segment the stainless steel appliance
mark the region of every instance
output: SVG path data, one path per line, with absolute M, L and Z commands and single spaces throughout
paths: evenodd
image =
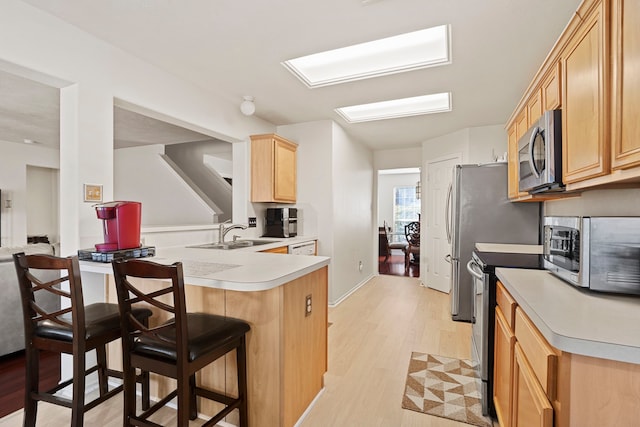
M 544 217 L 544 268 L 573 285 L 596 291 L 640 295 L 640 217 Z
M 524 244 L 538 244 L 540 239 L 540 204 L 536 202 L 530 203 L 513 203 L 509 201 L 507 190 L 507 163 L 491 163 L 480 165 L 458 165 L 454 167 L 454 174 L 448 197 L 446 212 L 447 237 L 451 247 L 451 254 L 445 257 L 452 265 L 452 275 L 451 311 L 453 320 L 474 322 L 474 290 L 472 278 L 465 267 L 471 258 L 476 242 Z
M 263 237 L 295 237 L 297 234 L 298 210 L 297 208 L 267 208 L 265 216 L 265 228 Z
M 472 275 L 475 289 L 476 320 L 472 327 L 472 358 L 477 362 L 479 376 L 481 380 L 481 399 L 482 411 L 484 415 L 496 415 L 493 403 L 493 376 L 494 368 L 493 361 L 494 357 L 496 289 L 497 278 L 495 272 L 496 267 L 541 269 L 542 265 L 541 255 L 535 254 L 509 253 L 495 252 L 483 252 L 475 250 L 467 266 L 467 270 Z
M 561 139 L 562 132 L 561 127 L 561 110 L 549 110 L 544 112 L 540 119 L 530 127 L 527 131 L 518 141 L 518 160 L 519 190 L 534 193 L 563 190 L 562 180 Z

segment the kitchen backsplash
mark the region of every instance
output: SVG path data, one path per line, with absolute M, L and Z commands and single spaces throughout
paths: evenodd
M 584 192 L 581 196 L 577 197 L 545 202 L 544 205 L 545 215 L 562 216 L 640 216 L 640 189 L 634 188 L 633 189 L 599 190 L 593 190 Z

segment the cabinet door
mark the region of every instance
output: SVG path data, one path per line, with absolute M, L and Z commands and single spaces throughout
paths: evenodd
M 630 167 L 640 165 L 640 100 L 640 3 L 636 0 L 613 0 L 612 53 L 613 64 L 612 87 L 612 165 L 613 169 Z
M 607 81 L 605 61 L 607 50 L 605 34 L 606 18 L 604 3 L 600 2 L 582 23 L 580 27 L 570 40 L 561 57 L 563 76 L 562 86 L 563 94 L 562 100 L 563 106 L 563 180 L 565 184 L 607 174 L 610 166 L 610 149 L 607 136 L 607 119 L 605 86 Z
M 561 99 L 560 84 L 561 76 L 560 72 L 561 66 L 559 61 L 553 66 L 552 66 L 547 75 L 542 82 L 542 102 L 544 111 L 561 108 Z
M 518 115 L 515 120 L 516 130 L 516 140 L 520 139 L 528 129 L 529 125 L 528 116 L 528 109 L 524 108 Z
M 532 93 L 531 97 L 527 103 L 528 115 L 528 127 L 531 127 L 542 115 L 542 99 L 541 90 L 539 89 Z
M 296 161 L 296 146 L 283 141 L 276 140 L 274 147 L 274 199 L 277 201 L 287 201 L 296 202 L 296 176 L 297 172 Z
M 259 251 L 262 252 L 269 253 L 288 254 L 288 248 L 287 246 L 284 246 L 280 247 Z
M 496 412 L 501 427 L 511 427 L 511 411 L 512 391 L 513 353 L 516 340 L 514 333 L 509 327 L 500 307 L 496 307 L 495 331 L 494 354 L 494 378 L 493 399 Z
M 513 392 L 512 427 L 553 427 L 553 408 L 544 392 L 539 384 L 518 343 L 516 342 L 514 349 L 513 382 Z
M 516 134 L 516 125 L 514 124 L 509 128 L 508 133 L 508 194 L 509 198 L 517 198 L 519 194 L 518 161 L 517 141 Z

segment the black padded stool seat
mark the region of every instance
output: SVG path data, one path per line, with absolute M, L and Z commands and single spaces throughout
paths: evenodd
M 96 303 L 84 307 L 80 270 L 77 256 L 63 258 L 47 255 L 27 255 L 19 253 L 13 256 L 20 289 L 25 333 L 25 351 L 26 367 L 24 413 L 24 427 L 35 427 L 38 401 L 42 401 L 71 408 L 71 427 L 80 427 L 84 425 L 84 413 L 123 390 L 123 385 L 109 389 L 108 377 L 123 378 L 123 373 L 107 368 L 106 344 L 122 337 L 118 304 Z M 59 352 L 72 355 L 73 376 L 50 390 L 42 392 L 39 388 L 39 351 Z M 89 402 L 85 402 L 85 376 L 97 371 L 99 396 Z M 133 380 L 142 382 L 142 407 L 149 408 L 149 373 L 143 372 Z M 39 306 L 40 296 L 51 294 L 67 301 L 54 308 Z M 152 313 L 149 309 L 140 309 L 133 314 L 139 323 L 146 324 Z M 96 351 L 97 364 L 92 367 L 86 367 L 86 351 Z M 68 399 L 57 392 L 72 385 L 72 398 Z M 64 288 L 63 283 L 68 283 L 68 291 Z
M 117 304 L 103 303 L 94 303 L 84 307 L 85 315 L 85 339 L 89 340 L 105 334 L 115 334 L 119 337 L 121 333 L 119 309 Z M 71 312 L 57 317 L 67 324 L 62 324 L 49 320 L 45 320 L 39 323 L 35 328 L 35 335 L 39 337 L 71 342 L 73 339 L 73 325 Z M 152 315 L 151 310 L 142 308 L 134 310 L 134 316 L 141 322 Z
M 177 426 L 185 427 L 198 416 L 197 396 L 222 403 L 222 409 L 203 424 L 203 427 L 213 426 L 235 410 L 239 411 L 239 427 L 248 427 L 246 360 L 246 333 L 250 331 L 250 326 L 244 321 L 214 314 L 196 313 L 187 313 L 182 264 L 166 265 L 144 260 L 133 259 L 126 261 L 113 261 L 113 267 L 123 332 L 123 363 L 125 399 L 123 426 L 163 427 L 149 420 L 150 416 L 173 399 L 177 397 Z M 206 388 L 197 383 L 196 372 L 235 350 L 237 369 L 237 397 Z M 175 379 L 176 388 L 141 414 L 136 409 L 136 400 L 134 384 L 134 369 L 139 369 Z M 132 308 L 142 306 L 153 306 L 153 314 L 147 327 L 132 317 Z M 230 378 L 229 373 L 225 371 L 226 378 Z
M 239 320 L 211 314 L 199 313 L 187 313 L 187 327 L 188 333 L 187 350 L 189 362 L 193 362 L 198 358 L 245 335 L 250 329 L 248 324 Z M 175 319 L 171 319 L 163 325 L 172 325 L 158 333 L 158 339 L 142 335 L 133 345 L 132 352 L 154 357 L 169 359 L 175 362 L 177 360 L 176 345 L 170 344 L 176 341 Z

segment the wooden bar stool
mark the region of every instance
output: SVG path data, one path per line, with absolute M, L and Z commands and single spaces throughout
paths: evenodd
M 239 410 L 240 427 L 248 427 L 247 405 L 246 347 L 245 335 L 251 328 L 245 321 L 212 314 L 186 312 L 182 263 L 165 265 L 143 260 L 113 261 L 114 272 L 123 333 L 123 351 L 125 403 L 124 426 L 160 426 L 147 418 L 177 396 L 177 426 L 188 427 L 189 420 L 197 417 L 196 396 L 219 402 L 227 406 L 202 425 L 213 426 L 235 409 Z M 196 385 L 196 372 L 228 353 L 236 349 L 238 394 L 235 398 Z M 148 409 L 137 416 L 134 392 L 134 371 L 137 368 L 177 380 L 177 388 Z M 139 305 L 151 307 L 155 315 L 150 320 L 151 328 L 141 324 L 132 314 L 133 307 Z M 160 289 L 146 291 L 140 290 L 139 282 L 130 278 L 158 279 Z M 164 283 L 162 279 L 171 279 Z
M 106 344 L 121 337 L 118 304 L 97 303 L 84 306 L 78 257 L 61 258 L 49 255 L 28 255 L 17 253 L 14 258 L 20 288 L 24 319 L 26 371 L 24 412 L 24 427 L 36 426 L 38 400 L 67 407 L 72 409 L 71 427 L 83 427 L 84 413 L 123 390 L 123 384 L 109 390 L 108 377 L 122 378 L 122 373 L 108 368 L 106 361 Z M 39 354 L 41 350 L 73 355 L 73 377 L 46 392 L 39 390 Z M 99 383 L 99 396 L 90 402 L 85 402 L 85 376 L 97 371 Z M 38 303 L 47 292 L 57 295 L 62 299 L 59 309 L 48 310 Z M 143 405 L 149 407 L 149 382 L 147 372 L 139 377 L 142 383 Z M 85 363 L 85 353 L 96 349 L 97 364 L 87 370 Z M 151 311 L 147 309 L 139 309 L 134 314 L 139 322 L 146 323 Z M 73 383 L 72 400 L 55 394 L 60 391 Z M 61 285 L 67 282 L 69 290 L 65 290 Z

